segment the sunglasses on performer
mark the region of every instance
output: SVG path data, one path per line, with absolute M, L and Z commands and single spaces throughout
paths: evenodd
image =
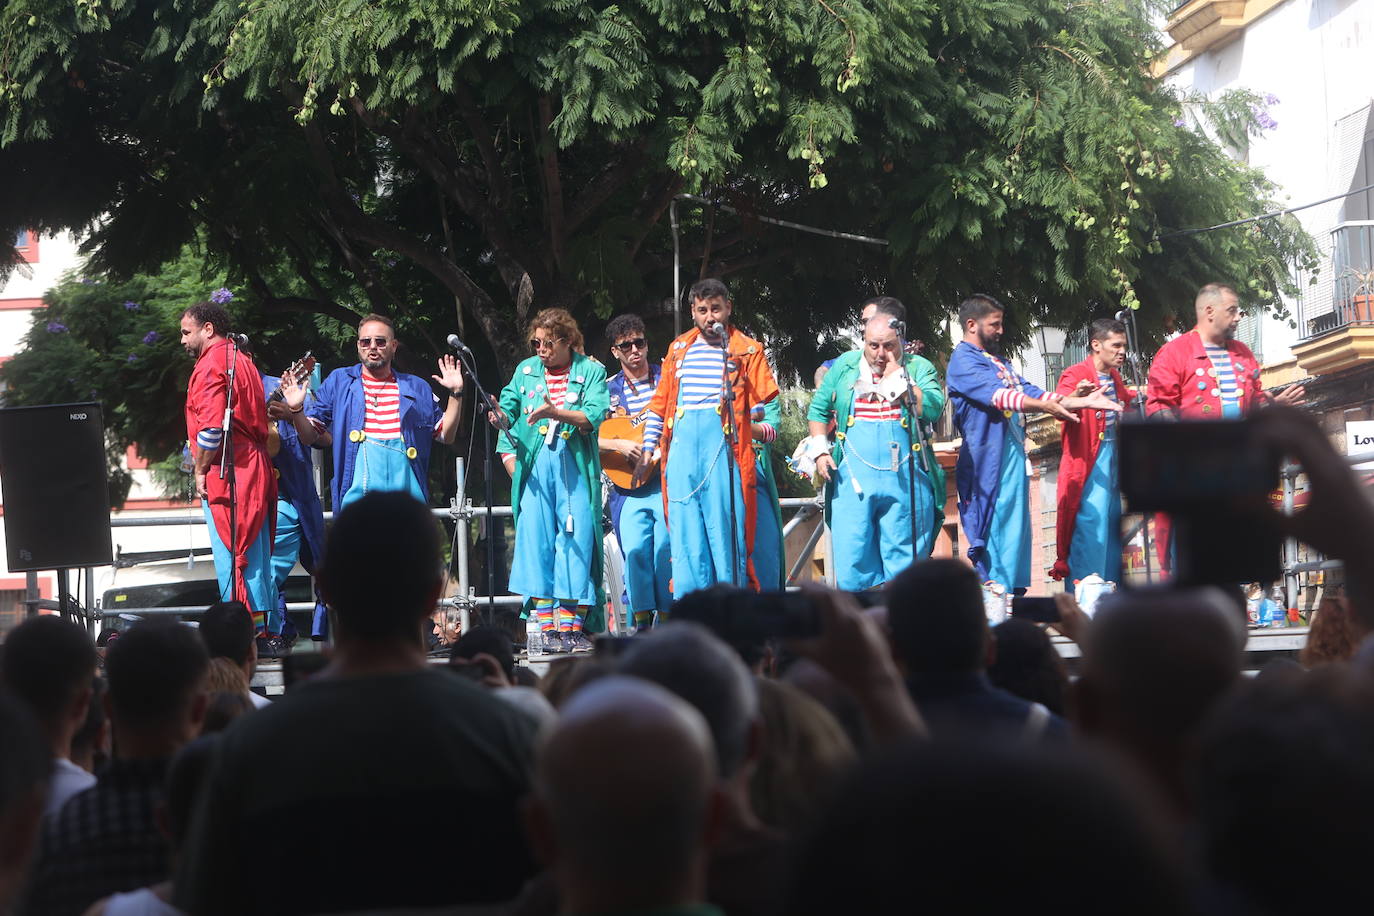
M 369 348 L 373 346 L 379 348 L 384 348 L 390 343 L 390 339 L 383 337 L 372 337 L 370 338 L 365 337 L 357 339 L 357 343 L 360 348 Z
M 542 339 L 530 338 L 529 345 L 532 352 L 538 352 L 542 349 L 548 349 L 552 350 L 557 343 L 561 342 L 563 338 Z
M 646 349 L 647 343 L 645 338 L 641 337 L 632 339 L 626 340 L 618 344 L 614 344 L 612 348 L 623 350 L 637 349 L 638 350 Z

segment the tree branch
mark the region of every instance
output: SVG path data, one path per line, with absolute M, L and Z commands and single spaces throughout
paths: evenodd
M 459 81 L 453 91 L 461 116 L 476 144 L 485 169 L 488 185 L 491 189 L 490 204 L 494 210 L 502 210 L 512 197 L 508 179 L 500 163 L 500 159 L 487 124 L 465 84 Z
M 417 109 L 409 109 L 404 127 L 372 113 L 357 97 L 349 100 L 361 123 L 370 130 L 388 138 L 476 224 L 496 254 L 496 264 L 509 293 L 514 298 L 523 277 L 528 273 L 537 287 L 547 288 L 553 284 L 544 267 L 546 260 L 517 237 L 502 210 L 495 208 L 474 182 L 464 180 L 458 164 L 447 157 L 447 148 L 421 120 Z
M 594 214 L 596 210 L 635 176 L 644 160 L 643 142 L 629 148 L 624 155 L 613 158 L 573 199 L 568 209 L 566 232 L 573 233 Z
M 540 94 L 538 105 L 542 170 L 546 193 L 546 214 L 553 260 L 556 267 L 562 267 L 565 232 L 564 205 L 556 146 L 550 130 L 553 118 L 552 101 L 547 94 Z
M 674 197 L 682 187 L 683 178 L 675 173 L 660 181 L 661 187 L 656 195 L 647 194 L 636 209 L 637 218 L 640 223 L 640 230 L 630 241 L 627 247 L 627 256 L 630 261 L 634 259 L 647 236 L 663 217 Z
M 334 173 L 328 148 L 317 126 L 312 123 L 303 128 L 312 161 L 321 179 L 321 197 L 338 223 L 339 234 L 379 247 L 390 249 L 402 254 L 433 275 L 468 306 L 477 318 L 503 367 L 512 370 L 521 357 L 515 334 L 487 292 L 453 261 L 418 238 L 365 213 L 343 189 Z

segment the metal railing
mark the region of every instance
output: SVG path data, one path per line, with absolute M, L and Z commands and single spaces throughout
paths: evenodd
M 1304 326 L 1308 340 L 1346 327 L 1374 325 L 1374 220 L 1354 220 L 1342 223 L 1331 230 L 1332 310 L 1309 316 L 1300 313 L 1300 326 Z
M 458 526 L 454 563 L 456 570 L 456 595 L 439 599 L 437 606 L 458 609 L 464 631 L 470 626 L 472 612 L 483 605 L 518 606 L 524 603 L 524 596 L 511 594 L 479 595 L 472 581 L 468 548 L 471 542 L 473 520 L 489 515 L 486 505 L 477 505 L 465 495 L 467 482 L 465 458 L 457 457 L 455 461 L 458 494 L 447 508 L 431 508 L 430 513 L 434 518 L 451 520 Z M 111 528 L 132 528 L 207 524 L 202 513 L 183 515 L 116 516 L 111 518 Z M 783 510 L 796 510 L 783 527 L 783 541 L 801 525 L 821 512 L 824 498 L 818 496 L 809 498 L 787 498 L 778 500 Z M 99 616 L 105 618 L 128 614 L 136 616 L 198 614 L 206 609 L 200 606 L 133 607 L 123 606 L 116 609 L 99 608 Z M 610 561 L 609 556 L 605 572 L 606 593 L 619 622 L 627 620 L 620 596 L 623 589 L 623 574 L 619 563 Z M 810 534 L 797 559 L 787 573 L 786 584 L 790 586 L 797 581 L 807 561 L 812 557 L 825 529 L 825 524 L 818 524 Z M 512 508 L 507 505 L 493 505 L 489 514 L 493 519 L 512 518 Z M 316 605 L 312 602 L 288 602 L 287 611 L 312 611 Z M 833 585 L 833 564 L 827 550 L 825 581 Z M 324 513 L 325 522 L 333 521 L 333 511 Z

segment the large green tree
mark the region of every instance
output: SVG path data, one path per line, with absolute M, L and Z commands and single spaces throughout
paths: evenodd
M 1157 241 L 1162 230 L 1213 223 L 1269 208 L 1270 185 L 1181 120 L 1181 101 L 1147 72 L 1159 40 L 1143 0 L 576 0 L 8 0 L 0 22 L 0 228 L 84 229 L 94 269 L 124 276 L 162 264 L 199 233 L 236 288 L 251 292 L 268 317 L 311 312 L 345 321 L 368 309 L 410 319 L 436 345 L 450 328 L 484 340 L 503 371 L 520 356 L 521 326 L 533 307 L 565 305 L 592 329 L 615 309 L 662 316 L 672 304 L 674 250 L 666 216 L 676 195 L 696 192 L 707 202 L 681 206 L 683 278 L 729 277 L 746 324 L 775 343 L 782 364 L 812 368 L 817 347 L 863 295 L 886 290 L 914 306 L 916 333 L 931 334 L 963 293 L 990 291 L 1013 305 L 1013 335 L 1040 319 L 1069 325 L 1123 305 L 1140 306 L 1147 329 L 1189 301 L 1197 284 L 1222 277 L 1244 285 L 1254 306 L 1274 307 L 1291 284 L 1291 262 L 1311 258 L 1311 245 L 1292 220 Z M 881 246 L 814 235 L 759 220 L 760 215 L 890 240 Z

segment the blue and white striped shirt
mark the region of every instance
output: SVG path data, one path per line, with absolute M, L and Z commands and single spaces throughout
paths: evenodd
M 619 406 L 623 407 L 627 415 L 631 417 L 637 416 L 650 402 L 655 392 L 655 387 L 651 375 L 641 380 L 636 380 L 626 377 L 624 381 L 622 400 Z M 609 380 L 608 384 L 614 383 L 619 377 L 623 372 Z
M 724 360 L 724 352 L 720 347 L 707 344 L 704 338 L 699 338 L 686 350 L 678 373 L 679 383 L 678 405 L 683 406 L 719 403 L 721 396 L 721 384 Z
M 678 372 L 679 385 L 677 405 L 669 405 L 669 411 L 679 406 L 718 404 L 721 399 L 721 384 L 724 365 L 724 352 L 720 347 L 709 344 L 700 337 L 684 352 Z M 662 433 L 663 419 L 651 414 L 646 421 L 643 441 L 646 448 L 656 448 Z
M 1231 355 L 1225 347 L 1220 347 L 1204 344 L 1205 352 L 1216 372 L 1216 380 L 1220 398 L 1224 408 L 1228 404 L 1235 405 L 1239 403 L 1239 392 Z

